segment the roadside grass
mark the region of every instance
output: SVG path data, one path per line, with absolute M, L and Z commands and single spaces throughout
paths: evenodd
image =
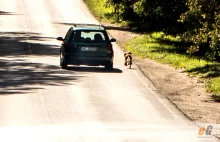
M 101 22 L 101 21 L 104 22 L 114 22 L 113 14 L 112 13 L 114 10 L 112 6 L 111 5 L 107 5 L 106 2 L 106 0 L 84 0 L 84 1 L 87 5 L 90 10 L 97 19 L 98 20 Z
M 186 72 L 194 76 L 198 77 L 205 82 L 206 87 L 208 92 L 212 92 L 212 98 L 217 101 L 220 101 L 220 63 L 212 62 L 201 59 L 199 61 L 198 57 L 192 56 L 186 53 L 187 43 L 181 42 L 178 38 L 168 35 L 162 34 L 164 33 L 159 31 L 155 30 L 149 32 L 150 27 L 144 27 L 145 30 L 148 29 L 148 32 L 144 33 L 142 28 L 138 27 L 139 29 L 134 31 L 142 31 L 143 35 L 135 37 L 131 39 L 125 43 L 125 50 L 130 51 L 135 55 L 144 58 L 148 58 L 164 64 L 168 64 L 176 68 L 182 68 Z M 99 21 L 108 22 L 117 22 L 116 18 L 112 14 L 114 10 L 113 7 L 106 5 L 106 0 L 84 0 L 90 10 L 93 14 Z M 132 27 L 135 28 L 135 26 Z

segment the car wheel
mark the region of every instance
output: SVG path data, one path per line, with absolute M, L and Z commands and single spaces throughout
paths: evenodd
M 62 66 L 62 62 L 63 62 L 61 58 L 60 59 L 60 66 Z
M 63 58 L 63 56 L 60 49 L 60 66 L 62 66 Z
M 63 68 L 61 69 L 67 69 L 67 64 L 66 63 L 62 63 L 61 67 Z
M 113 63 L 108 63 L 110 64 L 105 65 L 105 69 L 109 70 L 110 71 L 114 70 L 113 69 Z
M 60 65 L 62 68 L 63 69 L 67 69 L 67 65 L 68 64 L 64 63 L 63 58 L 63 56 L 60 50 Z

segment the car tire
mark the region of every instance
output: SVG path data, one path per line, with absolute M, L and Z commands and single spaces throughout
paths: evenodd
M 60 51 L 60 66 L 62 66 L 63 62 L 62 64 L 63 60 L 63 56 L 61 50 Z
M 67 69 L 67 67 L 68 67 L 66 63 L 62 63 L 62 66 L 61 64 L 62 69 Z
M 113 63 L 110 63 L 105 65 L 105 69 L 111 71 L 113 70 Z
M 62 69 L 67 69 L 67 64 L 65 62 L 64 64 L 63 57 L 61 50 L 60 51 L 60 65 Z

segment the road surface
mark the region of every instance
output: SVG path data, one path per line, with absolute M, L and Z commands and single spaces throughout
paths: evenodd
M 159 94 L 147 78 L 143 76 L 135 65 L 131 70 L 123 65 L 123 52 L 114 44 L 115 55 L 113 72 L 106 72 L 103 68 L 99 67 L 72 66 L 67 70 L 62 70 L 59 65 L 59 52 L 60 42 L 55 39 L 59 36 L 64 36 L 69 27 L 74 23 L 98 23 L 88 10 L 82 0 L 0 0 L 0 105 L 0 142 L 15 142 L 19 141 L 26 142 L 109 142 L 191 142 L 204 141 L 213 142 L 217 140 L 211 136 L 205 135 L 198 135 L 199 128 L 189 120 L 180 112 L 165 98 Z

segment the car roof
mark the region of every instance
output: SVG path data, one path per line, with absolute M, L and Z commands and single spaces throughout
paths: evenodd
M 105 29 L 103 25 L 95 24 L 74 24 L 73 27 L 74 30 L 97 30 L 101 31 L 105 30 Z

